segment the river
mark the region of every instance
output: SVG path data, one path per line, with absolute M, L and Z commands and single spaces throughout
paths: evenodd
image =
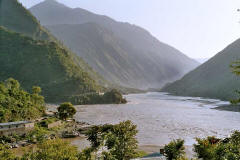
M 172 96 L 165 93 L 156 92 L 141 94 L 131 94 L 126 96 L 128 103 L 123 105 L 93 105 L 77 106 L 77 113 L 75 117 L 77 121 L 82 121 L 97 125 L 108 123 L 115 124 L 121 121 L 130 120 L 137 125 L 139 131 L 137 137 L 139 141 L 139 145 L 145 145 L 162 146 L 166 144 L 171 140 L 180 138 L 185 140 L 186 145 L 190 146 L 195 142 L 195 137 L 203 137 L 210 136 L 225 137 L 235 130 L 240 130 L 240 112 L 221 111 L 213 108 L 230 103 L 218 100 L 189 97 Z

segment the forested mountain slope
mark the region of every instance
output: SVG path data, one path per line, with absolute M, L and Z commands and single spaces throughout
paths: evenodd
M 0 82 L 11 77 L 19 81 L 25 89 L 30 90 L 33 85 L 38 85 L 42 88 L 44 96 L 46 96 L 47 101 L 63 101 L 69 97 L 76 95 L 99 91 L 100 88 L 96 81 L 105 83 L 83 60 L 75 55 L 58 42 L 48 31 L 41 26 L 34 16 L 28 11 L 16 0 L 0 0 L 0 69 L 1 67 L 0 76 Z
M 164 91 L 179 95 L 192 96 L 197 96 L 214 98 L 218 98 L 228 100 L 234 99 L 236 95 L 235 90 L 240 89 L 240 77 L 238 77 L 231 72 L 230 65 L 237 60 L 240 59 L 240 39 L 230 45 L 222 51 L 205 63 L 182 78 L 182 79 L 164 87 L 163 90 Z

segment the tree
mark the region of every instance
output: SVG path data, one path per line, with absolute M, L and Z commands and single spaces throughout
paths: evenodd
M 171 141 L 169 144 L 168 144 L 164 146 L 164 151 L 166 155 L 167 159 L 168 160 L 177 160 L 184 157 L 185 155 L 185 151 L 184 151 L 185 149 L 184 144 L 184 140 L 178 139 L 176 140 Z
M 204 160 L 212 160 L 215 156 L 215 150 L 219 141 L 220 140 L 214 137 L 207 137 L 206 139 L 196 138 L 197 144 L 194 144 L 194 150 L 196 153 L 198 158 L 202 158 Z
M 138 142 L 136 138 L 136 136 L 138 132 L 136 128 L 138 127 L 132 123 L 132 122 L 128 120 L 128 121 L 121 122 L 113 127 L 113 132 L 108 135 L 107 138 L 106 143 L 108 148 L 110 148 L 110 152 L 116 159 L 121 160 L 128 160 L 132 158 L 134 158 L 137 153 L 136 150 L 138 146 Z
M 197 144 L 194 144 L 194 150 L 196 153 L 198 158 L 205 160 L 239 160 L 240 158 L 240 133 L 239 131 L 235 131 L 230 137 L 224 139 L 220 139 L 213 137 L 207 137 L 206 139 L 202 139 L 198 138 L 197 140 Z
M 67 142 L 63 140 L 59 139 L 54 139 L 56 140 L 49 140 L 45 141 L 37 146 L 37 148 L 35 151 L 28 153 L 26 153 L 23 157 L 23 159 L 40 160 L 78 160 L 78 156 L 79 154 L 77 148 L 77 147 L 71 145 Z
M 121 93 L 115 89 L 114 89 L 110 91 L 105 93 L 103 97 L 105 103 L 111 103 L 120 104 L 128 102 L 125 100 L 127 99 L 124 99 Z
M 38 86 L 38 92 L 33 92 L 33 94 L 29 93 L 21 88 L 20 83 L 12 78 L 10 78 L 5 81 L 0 83 L 0 123 L 3 122 L 15 121 L 26 120 L 30 120 L 35 119 L 40 117 L 44 114 L 45 110 L 45 105 L 44 98 L 40 95 L 39 94 L 41 90 L 40 86 L 39 88 Z
M 59 117 L 60 119 L 65 120 L 68 118 L 72 118 L 76 113 L 76 110 L 70 102 L 66 102 L 64 103 L 63 103 L 57 108 Z
M 137 126 L 135 125 L 130 121 L 126 121 L 122 122 L 119 122 L 121 123 L 115 125 L 111 125 L 107 124 L 102 126 L 95 126 L 90 129 L 86 134 L 88 138 L 88 139 L 91 143 L 91 147 L 93 148 L 93 151 L 97 151 L 97 150 L 102 147 L 104 148 L 108 148 L 106 149 L 108 150 L 103 152 L 102 157 L 103 159 L 107 159 L 128 160 L 132 158 L 135 158 L 137 153 L 136 150 L 138 146 L 138 142 L 136 138 L 137 130 Z

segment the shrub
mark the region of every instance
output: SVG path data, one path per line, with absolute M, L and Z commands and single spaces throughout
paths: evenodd
M 77 147 L 71 145 L 67 142 L 63 140 L 57 139 L 53 140 L 48 140 L 38 145 L 36 151 L 30 153 L 26 153 L 23 157 L 26 159 L 37 160 L 78 160 L 78 156 L 79 154 L 77 148 Z
M 184 157 L 185 153 L 184 140 L 183 140 L 177 139 L 179 140 L 174 140 L 172 141 L 168 144 L 164 146 L 164 151 L 167 158 L 167 160 L 176 160 L 180 158 Z

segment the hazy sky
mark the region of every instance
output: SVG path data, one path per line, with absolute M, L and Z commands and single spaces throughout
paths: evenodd
M 240 0 L 57 0 L 60 2 L 70 7 L 78 7 L 83 8 L 98 14 L 106 15 L 115 19 L 115 20 L 127 22 L 141 26 L 149 31 L 161 41 L 173 46 L 189 56 L 195 58 L 202 58 L 211 57 L 224 48 L 229 44 L 240 37 L 240 12 L 236 12 L 239 7 L 240 9 Z M 21 2 L 27 7 L 31 7 L 31 6 L 44 0 L 18 0 Z

